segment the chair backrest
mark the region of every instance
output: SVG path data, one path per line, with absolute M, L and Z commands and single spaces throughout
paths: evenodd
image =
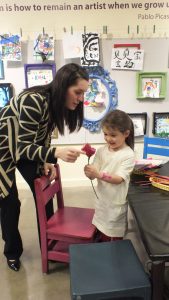
M 169 139 L 154 137 L 149 137 L 145 136 L 144 139 L 144 143 L 143 158 L 147 158 L 147 155 L 150 154 L 162 156 L 168 156 L 169 158 Z
M 39 178 L 35 179 L 34 183 L 35 187 L 36 200 L 38 213 L 39 218 L 39 222 L 45 226 L 46 226 L 47 221 L 46 210 L 46 206 L 50 200 L 54 198 L 55 194 L 56 196 L 57 204 L 57 208 L 63 208 L 64 206 L 64 202 L 63 197 L 61 180 L 60 173 L 60 169 L 58 164 L 55 165 L 56 171 L 56 177 L 54 181 L 50 182 L 49 177 L 44 175 Z

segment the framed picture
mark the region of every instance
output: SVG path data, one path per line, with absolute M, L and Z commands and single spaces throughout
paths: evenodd
M 56 73 L 56 66 L 54 63 L 50 64 L 49 64 L 43 63 L 45 64 L 26 64 L 24 65 L 25 75 L 25 83 L 26 87 L 31 87 L 37 85 L 42 85 L 50 83 L 53 79 Z
M 6 105 L 12 97 L 13 95 L 13 88 L 11 83 L 0 83 L 0 109 Z
M 154 112 L 153 115 L 153 134 L 156 136 L 164 138 L 169 138 L 169 113 L 167 112 L 162 112 L 158 113 Z
M 137 99 L 161 99 L 166 97 L 166 86 L 167 76 L 167 72 L 138 72 L 136 75 L 137 84 L 136 95 Z
M 84 117 L 83 126 L 91 132 L 100 132 L 100 125 L 101 121 L 108 111 L 116 108 L 118 100 L 118 93 L 115 81 L 110 78 L 108 71 L 106 71 L 100 66 L 93 67 L 85 67 L 89 74 L 89 87 L 84 96 Z
M 4 65 L 2 60 L 0 60 L 0 79 L 4 79 Z
M 132 120 L 134 125 L 134 136 L 137 137 L 145 135 L 147 130 L 147 113 L 128 113 L 128 114 Z

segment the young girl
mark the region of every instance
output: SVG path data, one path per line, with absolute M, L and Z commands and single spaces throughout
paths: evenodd
M 84 169 L 86 176 L 92 180 L 96 178 L 98 182 L 97 192 L 98 198 L 95 203 L 95 212 L 92 223 L 95 225 L 99 232 L 101 241 L 107 241 L 121 239 L 124 237 L 127 229 L 127 201 L 126 197 L 127 195 L 130 177 L 130 173 L 132 172 L 134 165 L 134 129 L 132 121 L 126 113 L 120 110 L 116 110 L 108 113 L 102 122 L 102 128 L 106 144 L 97 150 L 94 160 L 93 165 L 86 165 Z

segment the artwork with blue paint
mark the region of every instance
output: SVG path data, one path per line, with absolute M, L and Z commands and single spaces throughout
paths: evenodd
M 4 79 L 4 65 L 2 60 L 0 60 L 0 79 Z
M 0 83 L 0 108 L 4 107 L 9 101 L 10 99 L 13 95 L 12 85 L 9 83 Z
M 48 36 L 50 35 L 45 33 L 43 34 L 39 34 L 37 38 L 35 39 L 34 44 L 34 52 L 33 54 L 36 60 L 39 61 L 43 61 L 43 62 L 47 60 L 54 60 L 54 40 L 53 36 Z
M 105 101 L 106 95 L 106 93 L 104 89 L 104 86 L 100 79 L 90 79 L 89 83 L 89 87 L 86 93 L 85 92 L 85 97 L 84 106 L 92 107 L 98 107 L 103 106 Z
M 118 101 L 118 91 L 116 86 L 116 82 L 109 77 L 109 72 L 105 70 L 100 66 L 90 67 L 85 67 L 89 74 L 89 87 L 87 91 L 84 96 L 84 117 L 83 126 L 91 132 L 100 132 L 101 121 L 109 110 L 112 110 L 116 108 Z
M 22 57 L 21 52 L 21 44 L 20 37 L 19 35 L 3 34 L 4 35 L 0 35 L 0 58 L 1 60 L 16 61 L 21 61 Z
M 154 119 L 153 132 L 155 135 L 156 136 L 163 138 L 169 138 L 169 113 L 165 112 L 163 113 L 154 113 L 153 117 Z

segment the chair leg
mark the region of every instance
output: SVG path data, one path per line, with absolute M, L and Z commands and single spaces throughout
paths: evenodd
M 42 268 L 42 272 L 44 273 L 48 273 L 48 262 L 47 247 L 47 240 L 43 241 L 42 240 L 41 247 L 41 252 Z
M 45 274 L 49 273 L 48 272 L 48 260 L 43 258 L 42 259 L 42 272 Z

